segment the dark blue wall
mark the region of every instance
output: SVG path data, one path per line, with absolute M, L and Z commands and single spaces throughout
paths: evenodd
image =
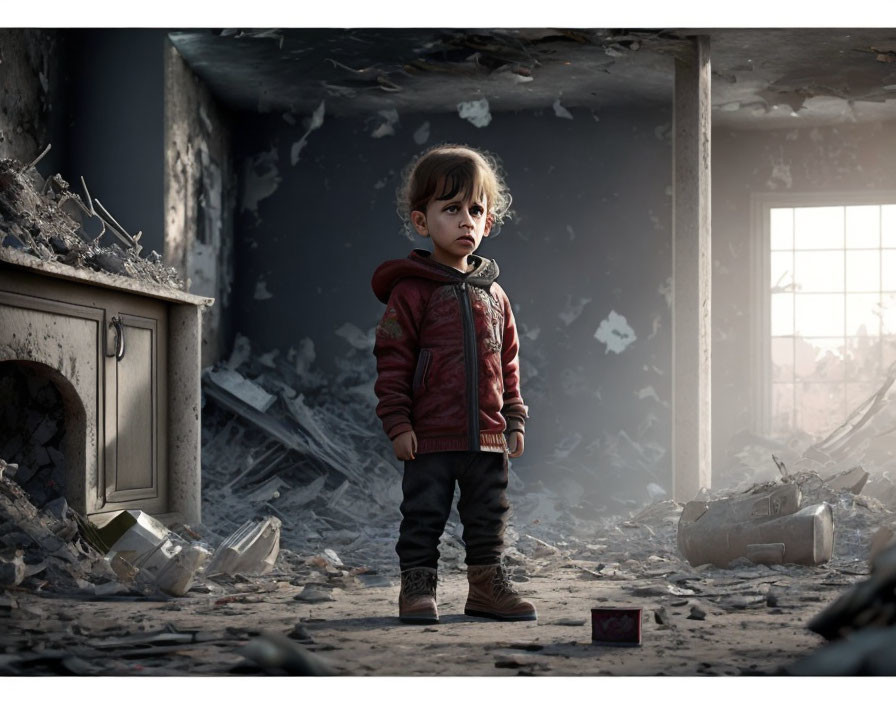
M 666 107 L 643 110 L 593 113 L 573 108 L 574 120 L 557 118 L 552 111 L 495 114 L 490 125 L 480 129 L 454 115 L 402 115 L 394 136 L 372 138 L 376 120 L 325 118 L 322 128 L 311 133 L 296 165 L 290 165 L 290 147 L 305 131 L 302 123 L 291 126 L 279 115 L 243 116 L 237 130 L 236 160 L 245 187 L 247 170 L 258 155 L 275 149 L 275 158 L 255 171 L 270 174 L 273 163 L 281 180 L 272 194 L 258 202 L 257 213 L 243 209 L 237 221 L 234 329 L 250 338 L 256 351 L 287 350 L 306 336 L 315 342 L 318 366 L 329 370 L 348 345 L 334 331 L 348 321 L 366 331 L 375 325 L 383 309 L 370 290 L 370 275 L 382 260 L 406 256 L 414 246 L 427 247 L 425 239 L 412 243 L 403 236 L 393 205 L 400 169 L 425 146 L 442 142 L 460 142 L 494 151 L 503 161 L 517 214 L 495 239 L 485 239 L 479 253 L 497 260 L 502 270 L 500 281 L 512 301 L 522 333 L 523 392 L 531 413 L 526 454 L 516 464 L 517 470 L 571 477 L 587 491 L 598 488 L 645 500 L 648 481 L 669 489 L 669 308 L 662 290 L 671 274 L 671 115 Z M 625 317 L 638 339 L 620 355 L 609 351 L 593 335 L 611 310 Z M 577 319 L 566 325 L 560 314 L 584 298 L 590 299 Z M 413 140 L 414 132 L 428 120 L 431 136 L 422 147 Z M 259 278 L 272 297 L 255 299 Z M 565 458 L 563 448 L 575 443 L 579 443 Z
M 83 175 L 90 191 L 132 235 L 142 230 L 141 242 L 147 255 L 151 249 L 163 253 L 164 231 L 163 193 L 164 171 L 164 88 L 163 53 L 166 31 L 159 29 L 72 29 L 61 32 L 63 94 L 59 107 L 63 117 L 53 120 L 54 146 L 54 167 L 83 198 L 80 179 Z

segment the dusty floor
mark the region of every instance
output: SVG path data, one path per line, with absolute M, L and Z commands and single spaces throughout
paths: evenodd
M 357 586 L 344 589 L 283 574 L 256 578 L 229 586 L 227 595 L 192 592 L 186 597 L 163 600 L 51 598 L 11 589 L 17 608 L 0 608 L 0 674 L 177 675 L 250 674 L 262 671 L 246 654 L 246 645 L 264 632 L 279 633 L 319 656 L 339 675 L 442 675 L 505 676 L 528 675 L 772 675 L 825 642 L 804 627 L 807 621 L 861 576 L 828 567 L 747 567 L 736 570 L 707 569 L 675 587 L 671 575 L 623 579 L 598 578 L 582 569 L 588 562 L 564 563 L 517 585 L 520 591 L 538 604 L 538 622 L 500 623 L 462 615 L 467 583 L 461 571 L 443 575 L 439 588 L 441 624 L 431 627 L 402 625 L 396 617 L 397 583 L 393 576 L 367 576 L 371 583 L 390 581 L 392 586 Z M 602 605 L 642 606 L 643 645 L 638 648 L 603 647 L 591 644 L 590 608 Z M 657 624 L 655 612 L 664 607 L 668 625 Z M 694 606 L 706 613 L 703 621 L 689 617 Z

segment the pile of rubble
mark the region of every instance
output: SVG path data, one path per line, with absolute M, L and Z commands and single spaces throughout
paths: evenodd
M 141 256 L 140 232 L 132 235 L 104 208 L 99 200 L 91 197 L 82 178 L 82 183 L 87 203 L 69 189 L 69 184 L 58 174 L 44 180 L 35 167 L 39 158 L 27 166 L 13 159 L 0 159 L 0 246 L 19 250 L 48 262 L 58 262 L 77 268 L 88 268 L 179 289 L 183 289 L 183 282 L 174 268 L 163 266 L 161 255 L 153 250 L 148 257 Z

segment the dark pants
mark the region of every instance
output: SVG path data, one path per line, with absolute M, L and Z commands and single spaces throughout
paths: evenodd
M 506 453 L 453 451 L 421 454 L 413 460 L 405 461 L 402 486 L 403 498 L 400 509 L 403 517 L 396 549 L 402 570 L 418 567 L 436 568 L 439 556 L 438 544 L 450 512 L 456 480 L 461 493 L 458 503 L 458 511 L 462 522 L 467 566 L 499 563 L 503 545 L 503 536 L 509 508 L 505 492 L 508 484 L 508 462 Z

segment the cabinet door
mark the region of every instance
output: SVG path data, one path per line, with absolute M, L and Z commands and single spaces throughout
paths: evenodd
M 127 507 L 129 502 L 139 502 L 141 509 L 153 513 L 163 513 L 168 510 L 167 493 L 167 457 L 164 430 L 167 424 L 166 391 L 166 306 L 154 301 L 136 300 L 106 311 L 109 338 L 107 346 L 107 416 L 106 430 L 107 436 L 104 511 Z

